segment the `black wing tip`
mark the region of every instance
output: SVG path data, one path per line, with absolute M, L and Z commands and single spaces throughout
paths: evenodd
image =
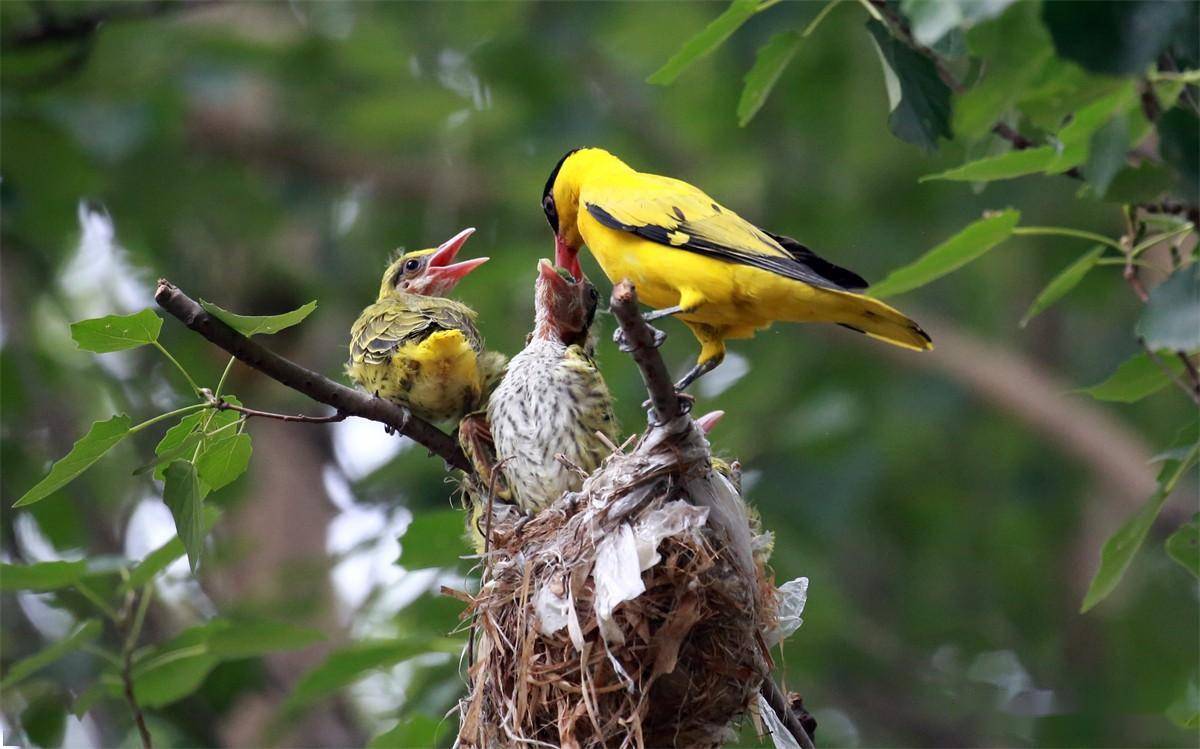
M 853 271 L 837 265 L 819 256 L 810 248 L 791 237 L 769 232 L 765 232 L 785 249 L 795 260 L 804 264 L 817 274 L 847 290 L 856 291 L 865 289 L 870 285 L 863 277 Z

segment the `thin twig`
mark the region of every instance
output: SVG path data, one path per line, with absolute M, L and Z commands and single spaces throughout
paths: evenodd
M 132 624 L 129 620 L 133 601 L 131 592 L 122 611 L 120 629 L 124 639 L 122 654 L 121 676 L 124 694 L 140 737 L 143 749 L 153 749 L 152 739 L 145 720 L 144 714 L 135 694 L 132 672 L 133 655 L 153 590 L 152 584 L 147 584 L 142 590 Z
M 657 347 L 654 330 L 642 317 L 638 309 L 636 290 L 631 281 L 625 280 L 615 286 L 611 298 L 611 310 L 621 327 L 628 351 L 637 363 L 648 392 L 657 423 L 664 424 L 673 420 L 682 414 L 680 399 Z
M 155 295 L 156 303 L 191 329 L 253 368 L 286 386 L 334 409 L 339 413 L 380 422 L 426 447 L 430 452 L 443 458 L 450 466 L 466 471 L 472 470 L 470 463 L 457 443 L 448 435 L 400 405 L 342 385 L 279 355 L 237 332 L 222 321 L 210 315 L 193 300 L 166 279 L 160 279 Z
M 233 404 L 223 399 L 213 399 L 213 405 L 218 410 L 230 410 L 252 417 L 268 418 L 288 422 L 309 423 L 318 424 L 339 422 L 348 418 L 349 414 L 340 411 L 326 416 L 294 415 L 281 414 L 253 409 Z
M 769 705 L 800 746 L 804 749 L 814 749 L 813 741 L 790 706 L 785 696 L 772 679 L 768 677 L 764 679 L 760 688 L 760 692 Z
M 1191 384 L 1190 392 L 1194 401 L 1200 406 L 1200 373 L 1186 352 L 1182 351 L 1175 352 L 1183 364 L 1188 374 Z

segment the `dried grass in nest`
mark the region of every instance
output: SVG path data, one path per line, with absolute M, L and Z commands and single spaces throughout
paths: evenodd
M 762 635 L 776 627 L 776 593 L 762 559 L 751 553 L 757 530 L 731 481 L 711 469 L 707 443 L 686 416 L 672 429 L 655 429 L 629 454 L 614 453 L 577 494 L 569 494 L 522 525 L 513 507 L 495 506 L 482 589 L 469 605 L 477 631 L 468 695 L 460 705 L 459 746 L 657 747 L 662 746 L 717 747 L 732 737 L 731 723 L 748 711 L 771 664 Z M 616 590 L 637 589 L 638 568 L 645 590 L 605 612 Z M 624 574 L 612 574 L 617 558 L 625 560 Z

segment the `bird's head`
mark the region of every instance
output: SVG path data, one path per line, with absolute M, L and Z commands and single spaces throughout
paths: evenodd
M 533 337 L 559 341 L 566 345 L 582 345 L 587 339 L 598 305 L 598 294 L 594 286 L 585 277 L 577 281 L 566 268 L 555 267 L 548 259 L 540 259 L 538 265 L 538 275 L 535 286 L 535 311 L 536 321 Z
M 445 296 L 470 272 L 488 260 L 484 257 L 453 263 L 454 259 L 465 242 L 474 232 L 474 228 L 467 228 L 437 247 L 404 253 L 389 265 L 382 278 L 379 298 L 382 299 L 395 292 L 432 296 Z
M 576 148 L 566 153 L 553 168 L 545 185 L 542 200 L 542 208 L 555 236 L 555 264 L 570 272 L 575 279 L 582 279 L 583 275 L 578 259 L 578 253 L 584 243 L 577 224 L 581 184 L 591 170 L 602 167 L 613 162 L 620 164 L 618 160 L 606 151 L 598 148 Z

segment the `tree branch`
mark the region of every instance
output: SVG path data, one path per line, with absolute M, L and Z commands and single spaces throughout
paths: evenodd
M 248 365 L 280 383 L 317 401 L 333 407 L 340 414 L 364 418 L 382 423 L 426 447 L 433 454 L 439 455 L 452 467 L 469 471 L 470 463 L 454 439 L 429 423 L 413 415 L 409 410 L 390 401 L 344 386 L 275 353 L 237 332 L 220 320 L 208 314 L 202 307 L 167 280 L 161 278 L 154 297 L 158 304 L 188 327 Z
M 146 2 L 115 2 L 94 8 L 88 13 L 62 18 L 48 8 L 43 9 L 36 24 L 15 31 L 4 36 L 0 45 L 10 49 L 35 47 L 46 44 L 75 41 L 88 38 L 106 22 L 113 21 L 150 18 L 164 14 L 211 4 L 217 0 L 150 0 Z
M 658 349 L 660 341 L 656 340 L 656 331 L 643 319 L 638 307 L 635 286 L 627 279 L 615 285 L 611 298 L 611 309 L 618 322 L 623 333 L 625 342 L 623 348 L 633 357 L 639 368 L 648 392 L 657 423 L 664 424 L 682 415 L 683 411 L 680 406 L 680 398 L 675 391 L 673 382 Z
M 655 330 L 643 318 L 638 308 L 636 289 L 627 278 L 615 286 L 611 298 L 611 310 L 616 318 L 624 335 L 623 350 L 630 354 L 638 366 L 649 395 L 656 423 L 665 425 L 686 414 L 658 348 L 662 344 Z M 760 684 L 760 692 L 801 747 L 813 749 L 813 742 L 774 681 L 768 676 Z
M 215 398 L 210 399 L 216 410 L 230 410 L 251 417 L 267 418 L 286 422 L 311 423 L 315 424 L 340 422 L 348 418 L 349 414 L 339 411 L 326 416 L 290 415 L 264 411 L 249 408 L 233 404 L 221 398 Z

